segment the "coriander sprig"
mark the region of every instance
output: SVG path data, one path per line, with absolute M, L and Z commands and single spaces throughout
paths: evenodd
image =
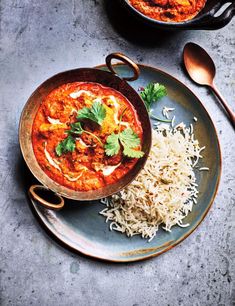
M 167 91 L 165 86 L 161 84 L 152 82 L 150 82 L 140 93 L 140 95 L 144 101 L 145 104 L 148 111 L 149 112 L 150 112 L 152 104 L 157 101 L 163 97 L 167 95 Z
M 72 152 L 74 151 L 76 146 L 75 144 L 76 140 L 74 136 L 75 135 L 80 135 L 84 133 L 91 135 L 93 137 L 103 146 L 103 144 L 99 137 L 94 134 L 93 133 L 83 129 L 83 128 L 80 122 L 76 122 L 70 125 L 71 129 L 64 132 L 68 134 L 67 138 L 66 138 L 62 141 L 56 146 L 56 152 L 58 156 L 60 156 L 65 153 Z
M 106 116 L 106 110 L 103 104 L 99 101 L 95 101 L 91 107 L 92 108 L 85 107 L 78 111 L 77 118 L 78 120 L 83 119 L 88 119 L 94 122 L 95 122 L 101 126 L 103 121 Z
M 169 123 L 172 121 L 159 118 L 151 113 L 151 106 L 156 102 L 162 98 L 167 95 L 167 91 L 165 86 L 161 84 L 157 83 L 151 82 L 140 92 L 140 96 L 141 96 L 144 102 L 150 117 L 161 122 Z
M 99 137 L 97 136 L 93 133 L 83 129 L 83 128 L 80 122 L 76 122 L 76 123 L 71 124 L 71 130 L 67 131 L 67 133 L 72 134 L 76 134 L 81 135 L 83 133 L 89 134 L 90 135 L 96 139 L 102 146 L 103 144 Z
M 60 156 L 65 153 L 72 152 L 75 150 L 76 144 L 75 146 L 76 141 L 74 135 L 80 135 L 84 133 L 91 135 L 93 137 L 103 146 L 103 144 L 99 137 L 97 136 L 93 133 L 86 130 L 82 127 L 81 122 L 78 122 L 80 121 L 70 124 L 71 129 L 64 132 L 68 134 L 68 136 L 57 145 L 55 150 L 57 155 Z M 103 121 L 106 116 L 106 110 L 103 104 L 102 105 L 100 101 L 95 101 L 91 107 L 92 108 L 85 107 L 78 111 L 77 117 L 78 121 L 80 119 L 88 119 L 100 125 L 101 125 Z
M 72 152 L 75 150 L 75 139 L 70 135 L 69 134 L 67 138 L 66 138 L 57 145 L 55 151 L 56 149 L 56 153 L 59 157 L 60 156 L 65 153 Z
M 105 151 L 106 155 L 111 156 L 117 155 L 121 148 L 120 144 L 122 145 L 123 149 L 123 155 L 132 158 L 141 158 L 144 154 L 145 153 L 139 150 L 135 150 L 140 144 L 140 139 L 136 133 L 130 128 L 127 128 L 121 132 L 121 125 L 122 119 L 127 109 L 126 107 L 122 112 L 119 119 L 118 133 L 113 133 L 107 137 L 107 138 L 105 146 Z
M 143 157 L 144 153 L 144 152 L 139 150 L 135 150 L 140 144 L 140 139 L 136 133 L 130 128 L 127 128 L 121 132 L 117 133 L 118 134 L 112 133 L 112 134 L 108 136 L 105 146 L 105 151 L 106 155 L 111 156 L 117 155 L 121 148 L 120 143 L 123 147 L 123 155 L 132 158 L 139 158 Z
M 150 113 L 149 116 L 153 119 L 157 120 L 164 123 L 171 123 L 172 121 L 173 120 L 162 119 Z

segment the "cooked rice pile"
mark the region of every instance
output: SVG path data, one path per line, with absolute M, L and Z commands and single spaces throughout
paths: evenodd
M 136 179 L 127 187 L 117 194 L 101 201 L 108 206 L 99 213 L 106 217 L 106 222 L 111 220 L 110 229 L 122 232 L 129 236 L 140 234 L 144 238 L 153 239 L 160 225 L 167 231 L 170 231 L 172 226 L 177 224 L 180 226 L 187 226 L 190 224 L 183 224 L 182 221 L 192 209 L 193 204 L 197 202 L 197 193 L 198 195 L 196 180 L 193 168 L 201 157 L 200 153 L 204 148 L 200 148 L 198 141 L 194 139 L 193 131 L 192 127 L 188 128 L 182 123 L 173 129 L 167 126 L 162 125 L 153 131 L 152 146 L 149 157 L 145 166 Z

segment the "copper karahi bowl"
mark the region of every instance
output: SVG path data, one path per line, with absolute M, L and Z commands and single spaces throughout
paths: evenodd
M 19 127 L 19 139 L 21 151 L 25 161 L 30 170 L 35 177 L 42 185 L 34 185 L 30 187 L 29 192 L 30 196 L 37 200 L 40 204 L 47 208 L 54 209 L 61 209 L 64 205 L 63 197 L 80 201 L 84 201 L 100 199 L 116 193 L 132 182 L 144 166 L 148 157 L 151 145 L 151 126 L 149 116 L 143 101 L 139 95 L 127 82 L 138 79 L 139 73 L 139 68 L 133 61 L 126 56 L 120 53 L 112 53 L 106 57 L 106 64 L 110 72 L 92 68 L 80 68 L 63 72 L 53 76 L 44 82 L 36 89 L 27 102 L 22 112 Z M 146 153 L 143 157 L 139 159 L 132 169 L 125 175 L 116 182 L 99 189 L 88 191 L 79 191 L 73 190 L 59 184 L 46 175 L 38 163 L 33 150 L 32 141 L 32 129 L 35 116 L 42 102 L 49 93 L 56 88 L 64 84 L 72 82 L 94 82 L 115 89 L 126 97 L 135 109 L 139 118 L 143 131 L 143 137 L 142 150 Z M 131 67 L 134 73 L 133 77 L 123 78 L 116 75 L 111 63 L 112 59 L 120 60 Z M 41 190 L 49 190 L 55 193 L 57 199 L 54 204 L 39 195 Z

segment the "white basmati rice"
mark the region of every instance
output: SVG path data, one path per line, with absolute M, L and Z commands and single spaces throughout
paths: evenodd
M 200 153 L 204 148 L 199 148 L 199 142 L 195 140 L 192 132 L 192 128 L 185 128 L 185 125 L 182 123 L 173 129 L 165 125 L 160 125 L 153 131 L 152 146 L 151 151 L 146 164 L 144 168 L 137 177 L 130 185 L 102 202 L 106 205 L 106 208 L 100 212 L 108 220 L 112 221 L 109 228 L 124 233 L 128 236 L 140 235 L 144 238 L 148 238 L 150 242 L 157 233 L 160 224 L 167 231 L 171 231 L 172 226 L 177 225 L 185 227 L 190 224 L 183 224 L 183 220 L 192 209 L 193 205 L 197 203 L 198 188 L 193 167 L 201 157 Z
M 171 126 L 173 129 L 175 121 L 175 116 L 174 115 L 171 122 Z
M 168 119 L 169 119 L 169 112 L 176 110 L 174 109 L 176 108 L 171 108 L 164 106 L 162 112 L 163 116 Z
M 209 171 L 209 168 L 207 167 L 202 167 L 198 169 L 200 170 L 198 171 Z

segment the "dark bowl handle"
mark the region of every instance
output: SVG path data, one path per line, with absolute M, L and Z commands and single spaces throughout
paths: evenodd
M 222 1 L 220 6 L 219 4 L 215 10 L 212 10 L 204 15 L 198 18 L 193 19 L 187 26 L 187 29 L 196 29 L 213 30 L 221 28 L 227 25 L 231 20 L 235 14 L 235 2 L 231 3 L 224 11 L 223 13 L 216 17 L 214 16 L 216 12 L 220 9 L 222 5 L 226 3 L 228 1 Z
M 48 209 L 57 210 L 59 210 L 63 208 L 64 204 L 64 199 L 59 195 L 55 193 L 54 195 L 57 199 L 58 197 L 58 204 L 55 204 L 51 203 L 44 199 L 36 193 L 36 190 L 50 191 L 49 190 L 48 188 L 43 186 L 44 185 L 32 185 L 29 189 L 28 193 L 29 193 L 30 198 L 33 198 L 38 203 L 44 207 Z
M 121 78 L 127 81 L 132 81 L 137 80 L 140 74 L 140 71 L 138 66 L 135 62 L 125 55 L 121 53 L 110 53 L 106 58 L 106 64 L 108 68 L 113 74 L 117 75 L 117 73 L 114 69 L 112 65 L 112 59 L 120 60 L 127 65 L 133 70 L 134 74 L 132 77 L 123 77 Z

